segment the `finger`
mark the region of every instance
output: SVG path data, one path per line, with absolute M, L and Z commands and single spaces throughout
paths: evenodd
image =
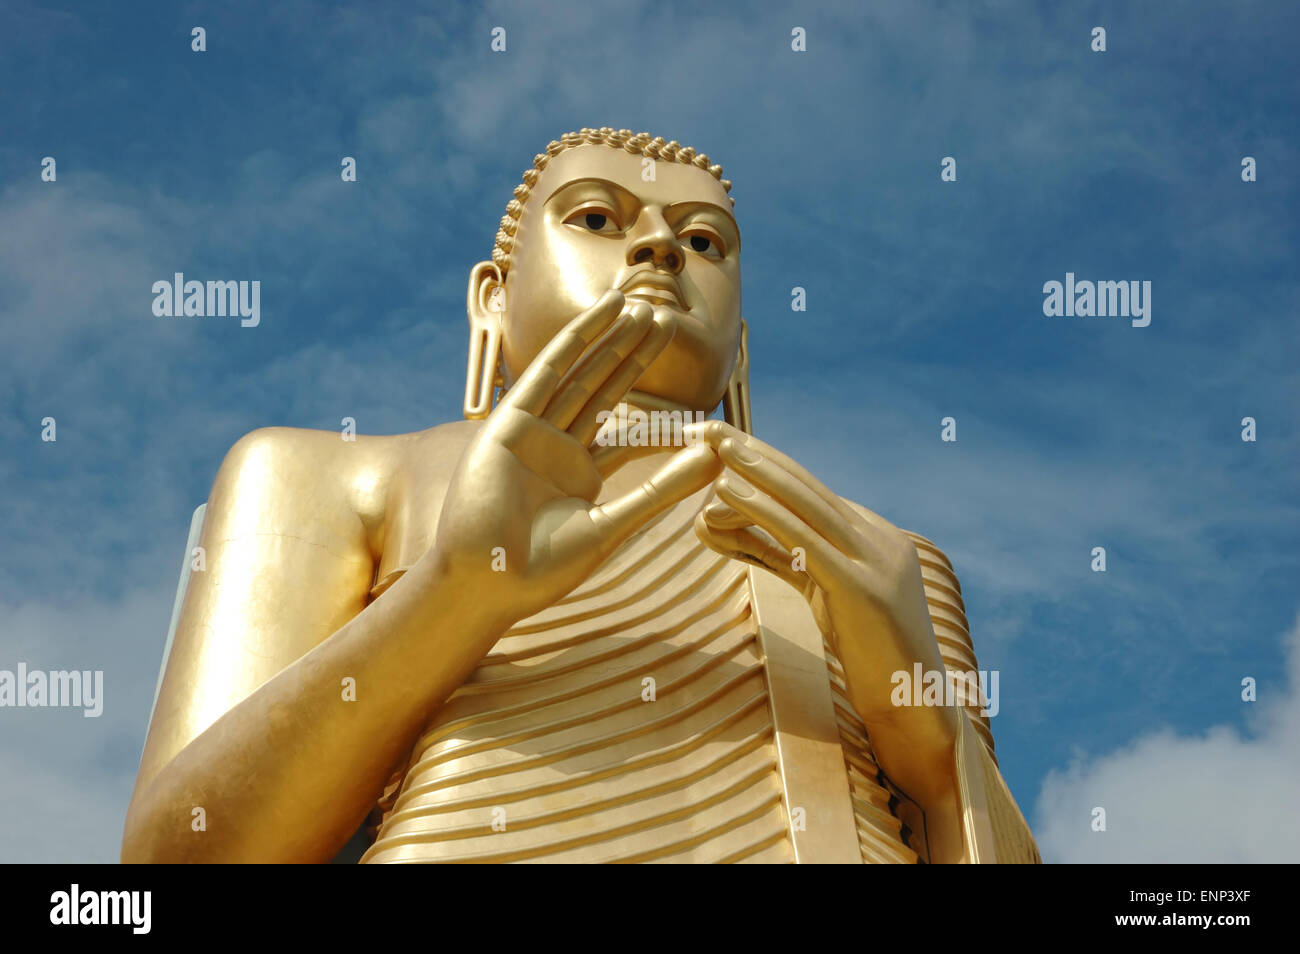
M 729 439 L 744 447 L 752 448 L 765 458 L 778 465 L 802 482 L 845 520 L 854 526 L 863 518 L 799 463 L 770 445 L 722 421 L 711 420 L 691 425 L 688 429 L 693 439 L 706 442 L 717 448 L 725 440 Z
M 786 507 L 848 557 L 855 558 L 865 555 L 860 552 L 867 539 L 840 511 L 779 463 L 765 456 L 758 449 L 762 442 L 744 445 L 729 437 L 721 441 L 718 450 L 722 461 L 739 476 Z
M 597 389 L 567 429 L 584 446 L 589 445 L 601 427 L 597 419 L 600 412 L 611 410 L 626 397 L 627 393 L 668 345 L 675 332 L 675 321 L 666 311 L 654 314 L 652 328 L 635 349 Z
M 623 308 L 624 298 L 621 292 L 613 290 L 607 292 L 590 308 L 575 318 L 543 348 L 512 387 L 508 389 L 501 402 L 532 414 L 540 414 L 551 399 L 564 376 L 585 351 L 619 318 Z
M 850 559 L 790 510 L 767 494 L 756 489 L 732 473 L 727 473 L 715 482 L 715 490 L 720 500 L 737 512 L 750 518 L 755 526 L 767 531 L 792 555 L 797 547 L 801 549 L 808 572 L 812 579 L 827 589 L 833 589 L 832 583 L 845 574 L 850 564 Z
M 751 528 L 726 529 L 711 525 L 702 513 L 697 516 L 694 527 L 698 538 L 711 549 L 727 557 L 760 566 L 774 573 L 799 591 L 804 592 L 811 583 L 807 574 L 794 569 L 791 555 L 769 541 L 762 538 Z
M 647 302 L 637 301 L 627 305 L 624 310 L 625 315 L 610 333 L 593 348 L 589 350 L 560 384 L 542 415 L 560 430 L 568 430 L 573 421 L 596 392 L 621 366 L 653 328 L 653 314 Z
M 637 530 L 658 514 L 708 485 L 721 472 L 722 466 L 711 447 L 697 446 L 676 451 L 668 462 L 640 486 L 608 503 L 591 508 L 589 512 L 600 534 L 600 548 L 606 553 L 611 552 Z
M 710 526 L 719 529 L 738 529 L 752 525 L 752 520 L 748 517 L 737 512 L 720 500 L 714 500 L 703 508 L 701 513 Z

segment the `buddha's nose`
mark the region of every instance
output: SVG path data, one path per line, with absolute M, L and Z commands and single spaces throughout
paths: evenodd
M 675 234 L 661 214 L 646 210 L 638 218 L 638 225 L 642 226 L 629 243 L 627 261 L 629 265 L 648 263 L 677 275 L 681 271 L 684 261 L 684 252 Z

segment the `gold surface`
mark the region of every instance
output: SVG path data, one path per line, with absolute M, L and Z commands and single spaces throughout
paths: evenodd
M 383 438 L 274 427 L 253 432 L 231 448 L 216 478 L 199 534 L 207 565 L 186 584 L 123 836 L 124 861 L 327 861 L 371 815 L 382 823 L 365 861 L 723 861 L 796 862 L 1037 861 L 1032 837 L 998 772 L 987 722 L 974 707 L 892 707 L 891 672 L 977 668 L 956 575 L 935 545 L 830 492 L 802 467 L 751 433 L 746 332 L 740 314 L 740 237 L 720 168 L 692 150 L 624 131 L 571 133 L 540 154 L 507 208 L 492 259 L 473 268 L 466 298 L 471 329 L 464 421 Z M 597 414 L 621 403 L 646 411 L 710 411 L 722 403 L 728 421 L 691 426 L 685 447 L 605 447 Z
M 781 800 L 769 696 L 750 604 L 747 568 L 702 546 L 691 528 L 700 501 L 688 499 L 636 536 L 573 594 L 512 628 L 483 660 L 417 742 L 398 797 L 365 861 L 491 860 L 622 861 L 790 860 L 791 854 Z M 504 831 L 491 828 L 493 808 L 503 809 Z M 647 702 L 644 678 L 655 680 L 654 700 Z

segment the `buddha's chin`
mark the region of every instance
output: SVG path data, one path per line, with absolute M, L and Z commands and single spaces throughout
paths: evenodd
M 703 390 L 700 385 L 703 379 L 716 377 L 717 372 L 709 373 L 704 372 L 699 361 L 669 361 L 676 356 L 666 352 L 658 361 L 651 364 L 627 395 L 628 402 L 642 406 L 647 410 L 699 410 L 710 411 L 718 406 L 725 388 L 725 381 L 718 384 L 715 395 Z
M 648 404 L 647 409 L 712 411 L 722 399 L 729 365 L 726 346 L 721 344 L 717 331 L 708 332 L 699 322 L 678 324 L 674 338 L 667 347 L 646 369 L 629 394 L 643 395 Z

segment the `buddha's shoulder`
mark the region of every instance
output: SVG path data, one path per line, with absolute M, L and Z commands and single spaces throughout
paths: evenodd
M 482 425 L 482 421 L 454 421 L 421 431 L 392 437 L 390 448 L 390 497 L 405 504 L 409 501 L 420 501 L 423 507 L 441 506 L 441 498 L 464 451 Z
M 301 496 L 308 487 L 318 503 L 327 503 L 330 497 L 374 516 L 388 509 L 392 496 L 412 484 L 445 483 L 480 422 L 456 421 L 415 432 L 391 435 L 354 434 L 349 430 L 325 430 L 276 426 L 259 428 L 244 435 L 228 450 L 218 474 L 217 483 L 257 488 L 260 495 L 291 494 Z
M 327 465 L 345 471 L 352 465 L 370 467 L 386 462 L 397 468 L 412 459 L 423 459 L 432 454 L 442 459 L 452 455 L 456 460 L 482 424 L 474 421 L 455 421 L 416 432 L 388 435 L 369 435 L 356 433 L 349 429 L 329 430 L 276 426 L 258 428 L 242 436 L 228 451 L 224 463 L 240 467 L 269 463 L 279 466 L 298 460 L 309 466 Z

